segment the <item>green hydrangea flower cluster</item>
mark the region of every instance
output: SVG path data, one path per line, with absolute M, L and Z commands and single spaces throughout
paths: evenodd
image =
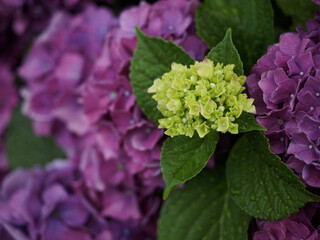
M 224 133 L 228 131 L 233 134 L 238 134 L 238 124 L 234 123 L 235 119 L 239 117 L 243 111 L 254 113 L 256 108 L 253 105 L 253 99 L 248 99 L 246 94 L 241 93 L 244 89 L 245 76 L 237 76 L 233 71 L 235 65 L 224 65 L 219 63 L 215 66 L 212 61 L 206 59 L 202 62 L 197 62 L 189 67 L 174 63 L 172 64 L 170 72 L 164 74 L 161 79 L 156 79 L 153 85 L 148 89 L 148 93 L 154 93 L 153 98 L 157 101 L 159 110 L 165 118 L 159 119 L 159 128 L 166 128 L 165 134 L 173 137 L 179 135 L 184 135 L 192 137 L 196 130 L 201 139 L 212 130 Z

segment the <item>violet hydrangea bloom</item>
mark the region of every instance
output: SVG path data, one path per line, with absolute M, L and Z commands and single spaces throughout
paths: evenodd
M 0 59 L 8 63 L 14 68 L 17 64 L 26 48 L 31 42 L 34 37 L 46 27 L 52 15 L 56 12 L 62 9 L 68 11 L 77 12 L 86 7 L 88 3 L 94 1 L 88 0 L 52 0 L 48 1 L 36 0 L 0 0 Z
M 313 2 L 320 6 L 320 0 L 312 0 Z
M 6 176 L 2 184 L 0 191 L 0 229 L 1 237 L 4 236 L 11 240 L 34 240 L 38 239 L 53 240 L 64 240 L 68 239 L 87 240 L 134 240 L 133 236 L 137 236 L 137 239 L 144 239 L 151 236 L 147 232 L 137 226 L 129 222 L 124 223 L 111 220 L 104 219 L 100 217 L 94 206 L 85 197 L 82 187 L 82 179 L 77 170 L 72 167 L 70 162 L 56 160 L 48 165 L 45 169 L 37 167 L 30 170 L 25 170 L 19 169 Z
M 312 225 L 311 221 L 315 214 L 317 209 L 312 206 L 307 206 L 302 208 L 298 213 L 294 214 L 287 218 L 280 220 L 271 222 L 267 221 L 257 220 L 259 230 L 253 235 L 253 240 L 303 240 L 301 239 L 308 240 L 320 240 L 319 230 Z
M 257 111 L 257 121 L 267 128 L 266 135 L 270 139 L 271 150 L 276 154 L 283 154 L 283 160 L 289 167 L 294 169 L 300 177 L 303 182 L 313 187 L 320 187 L 320 117 L 320 55 L 319 48 L 320 40 L 319 35 L 320 17 L 319 15 L 314 19 L 307 21 L 307 31 L 303 31 L 300 27 L 297 33 L 285 33 L 280 36 L 280 42 L 269 47 L 267 54 L 260 58 L 257 63 L 253 68 L 251 74 L 247 79 L 248 90 L 251 96 L 255 99 L 254 103 Z
M 20 68 L 19 73 L 27 83 L 27 88 L 24 89 L 22 94 L 25 99 L 24 108 L 25 113 L 34 120 L 34 125 L 36 133 L 41 134 L 47 134 L 53 131 L 54 125 L 62 121 L 69 130 L 80 135 L 87 131 L 90 126 L 85 117 L 79 102 L 80 94 L 80 86 L 89 74 L 93 63 L 100 53 L 105 35 L 115 23 L 115 19 L 110 11 L 104 8 L 99 8 L 92 6 L 88 6 L 84 12 L 73 17 L 65 13 L 60 12 L 55 15 L 47 28 L 35 42 L 29 54 Z
M 0 92 L 0 117 L 1 115 L 0 122 L 0 135 L 2 135 L 10 119 L 13 109 L 16 105 L 18 100 L 16 90 L 14 84 L 14 77 L 10 70 L 8 66 L 0 62 L 0 87 L 1 85 Z
M 136 226 L 143 225 L 153 237 L 155 233 L 156 217 L 160 208 L 163 185 L 159 162 L 163 133 L 143 115 L 136 104 L 129 78 L 129 64 L 136 46 L 134 28 L 135 24 L 148 34 L 166 38 L 174 41 L 182 46 L 195 58 L 202 59 L 208 50 L 206 46 L 195 34 L 194 15 L 198 2 L 185 0 L 171 1 L 166 0 L 150 5 L 144 2 L 123 12 L 120 16 L 118 25 L 108 32 L 100 30 L 97 35 L 91 34 L 96 28 L 81 19 L 81 15 L 69 22 L 58 18 L 69 18 L 64 15 L 57 15 L 48 28 L 36 41 L 20 70 L 20 75 L 26 80 L 27 86 L 23 94 L 25 101 L 24 112 L 33 119 L 37 134 L 54 135 L 62 147 L 69 153 L 70 159 L 80 170 L 83 175 L 89 198 L 95 205 L 100 215 L 125 225 Z M 127 236 L 134 236 L 139 233 L 132 231 L 126 231 Z M 101 51 L 100 34 L 103 33 L 104 44 Z M 97 23 L 108 24 L 106 20 Z M 174 21 L 178 16 L 179 24 Z M 88 55 L 96 52 L 100 54 Z M 99 36 L 91 41 L 90 39 Z
M 5 130 L 8 124 L 11 117 L 12 112 L 17 103 L 18 99 L 16 90 L 14 84 L 14 77 L 9 68 L 10 67 L 0 61 L 0 117 L 0 173 L 0 182 L 3 177 L 8 170 L 8 167 L 5 153 L 4 138 Z
M 153 124 L 143 116 L 140 110 L 136 105 L 129 79 L 129 65 L 137 42 L 133 26 L 137 26 L 147 34 L 172 40 L 182 46 L 195 58 L 202 59 L 207 51 L 205 44 L 195 35 L 194 20 L 195 7 L 199 5 L 197 1 L 165 1 L 158 2 L 152 5 L 142 2 L 138 7 L 134 7 L 122 12 L 119 18 L 119 26 L 107 34 L 102 53 L 97 60 L 92 73 L 83 86 L 83 104 L 87 118 L 94 127 L 91 139 L 84 145 L 80 161 L 80 168 L 84 173 L 88 186 L 106 194 L 105 201 L 102 211 L 103 215 L 121 220 L 134 219 L 138 221 L 146 221 L 159 206 L 160 202 L 160 194 L 151 194 L 163 188 L 163 181 L 161 176 L 159 160 L 163 133 Z M 147 200 L 152 203 L 147 217 L 143 211 L 141 203 Z M 153 201 L 148 200 L 153 197 Z
M 57 240 L 62 239 L 92 239 L 91 236 L 98 233 L 107 228 L 105 223 L 85 200 L 82 195 L 73 189 L 73 184 L 76 184 L 77 179 L 75 170 L 71 167 L 69 163 L 64 161 L 56 161 L 47 166 L 46 171 L 38 167 L 30 170 L 17 170 L 8 175 L 4 180 L 2 184 L 0 196 L 0 224 L 13 239 L 53 239 Z

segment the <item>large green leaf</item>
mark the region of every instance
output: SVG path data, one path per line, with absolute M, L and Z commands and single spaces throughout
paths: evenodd
M 231 28 L 233 32 L 233 41 L 240 54 L 241 59 L 245 60 L 244 65 L 246 72 L 249 72 L 253 65 L 267 50 L 267 46 L 274 42 L 273 23 L 273 11 L 270 0 L 205 0 L 203 4 L 197 9 L 196 17 L 197 33 L 210 47 L 217 45 L 222 38 L 227 29 Z
M 195 178 L 190 181 L 181 189 L 175 190 L 165 203 L 161 211 L 161 215 L 158 224 L 158 239 L 161 240 L 226 240 L 247 240 L 247 230 L 251 217 L 241 210 L 233 201 L 230 197 L 224 175 L 224 168 L 218 168 L 213 170 L 204 170 Z
M 152 95 L 147 93 L 147 89 L 152 85 L 155 79 L 160 77 L 165 73 L 171 71 L 171 64 L 174 62 L 186 65 L 190 65 L 194 63 L 194 61 L 191 56 L 173 42 L 154 37 L 149 37 L 136 27 L 136 32 L 138 43 L 137 48 L 131 61 L 130 74 L 131 83 L 133 87 L 133 91 L 137 102 L 146 116 L 155 123 L 158 124 L 158 119 L 162 118 L 162 114 L 158 110 L 156 101 L 152 99 Z
M 257 218 L 271 220 L 280 219 L 284 218 L 297 211 L 308 202 L 319 201 L 319 197 L 312 194 L 305 190 L 305 186 L 301 183 L 296 175 L 282 162 L 278 156 L 270 152 L 268 141 L 261 132 L 254 131 L 245 134 L 237 141 L 230 154 L 227 163 L 227 179 L 232 198 L 241 208 L 251 215 Z
M 293 24 L 293 30 L 299 25 L 303 26 L 305 25 L 305 21 L 309 19 L 314 18 L 316 14 L 316 11 L 319 7 L 310 0 L 276 0 L 277 3 L 279 7 L 280 7 L 284 14 L 292 18 Z
M 265 128 L 258 123 L 252 113 L 244 112 L 240 115 L 240 117 L 235 120 L 235 123 L 237 123 L 239 127 L 238 128 L 238 129 L 240 133 L 252 131 L 257 130 L 262 131 L 266 131 L 266 128 Z
M 184 136 L 179 136 L 172 138 L 167 139 L 162 148 L 161 159 L 160 164 L 162 169 L 163 177 L 165 181 L 165 189 L 163 195 L 164 199 L 168 197 L 169 193 L 177 186 L 196 176 L 206 165 L 208 161 L 214 152 L 216 146 L 218 142 L 219 136 L 217 132 L 212 131 L 203 138 L 201 138 L 196 134 L 191 138 Z
M 243 75 L 243 64 L 237 50 L 234 45 L 232 41 L 231 29 L 228 29 L 223 39 L 217 46 L 212 48 L 208 55 L 206 57 L 214 62 L 214 64 L 221 63 L 225 65 L 230 64 L 235 64 L 234 72 L 238 75 Z
M 18 167 L 26 167 L 24 168 L 32 167 L 35 165 L 44 165 L 49 162 L 57 158 L 65 158 L 65 154 L 63 152 L 56 144 L 54 140 L 50 137 L 39 137 L 35 136 L 32 129 L 32 125 L 30 120 L 21 114 L 20 109 L 21 108 L 17 108 L 14 113 L 8 128 L 6 142 L 8 161 L 11 169 L 14 169 Z

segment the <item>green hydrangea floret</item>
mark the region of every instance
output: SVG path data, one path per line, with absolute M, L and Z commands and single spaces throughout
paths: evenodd
M 234 134 L 238 134 L 238 124 L 234 122 L 242 113 L 243 111 L 251 113 L 255 112 L 255 108 L 253 105 L 253 99 L 248 98 L 246 94 L 242 93 L 244 89 L 245 76 L 238 76 L 233 72 L 234 64 L 224 66 L 221 64 L 214 65 L 211 60 L 206 59 L 201 62 L 197 62 L 189 67 L 179 64 L 173 63 L 170 72 L 166 73 L 160 78 L 155 80 L 153 85 L 148 89 L 148 93 L 154 93 L 153 98 L 157 101 L 159 110 L 165 118 L 159 119 L 159 128 L 166 128 L 165 134 L 173 137 L 179 135 L 184 135 L 192 137 L 196 131 L 201 139 L 212 130 L 224 133 L 227 132 Z

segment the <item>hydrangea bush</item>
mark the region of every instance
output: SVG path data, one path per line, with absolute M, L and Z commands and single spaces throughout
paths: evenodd
M 46 239 L 148 240 L 223 239 L 284 240 L 319 239 L 319 183 L 319 103 L 320 92 L 318 81 L 319 14 L 306 22 L 306 30 L 299 26 L 296 33 L 289 32 L 289 22 L 296 24 L 314 16 L 317 6 L 309 0 L 276 0 L 233 0 L 226 2 L 215 0 L 189 0 L 140 2 L 138 6 L 124 6 L 117 18 L 119 2 L 104 0 L 90 1 L 80 0 L 46 1 L 0 0 L 0 137 L 0 238 L 11 240 Z M 23 166 L 31 169 L 20 168 L 8 173 L 7 157 L 10 168 Z M 273 44 L 273 36 L 281 34 L 279 43 Z M 21 105 L 10 118 L 20 99 Z M 273 23 L 273 10 L 277 18 Z

